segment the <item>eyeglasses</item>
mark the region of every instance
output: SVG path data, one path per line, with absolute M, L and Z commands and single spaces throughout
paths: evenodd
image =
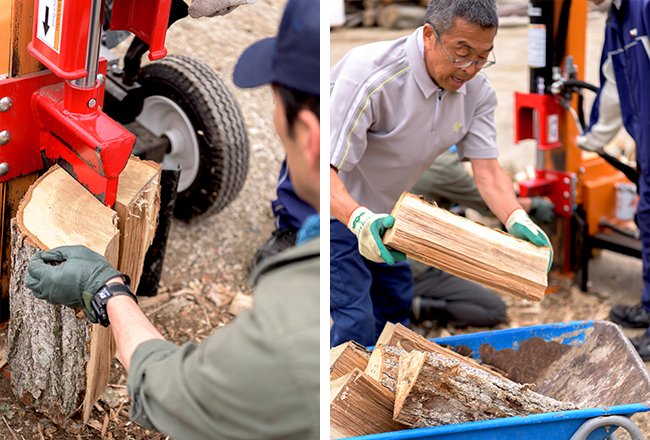
M 460 68 L 465 68 L 470 66 L 475 63 L 479 69 L 485 69 L 490 67 L 496 63 L 496 60 L 486 60 L 474 61 L 467 59 L 453 59 L 449 54 L 442 43 L 440 37 L 435 29 L 431 23 L 427 22 L 431 27 L 436 37 L 440 42 L 443 49 L 448 57 L 455 67 Z M 493 58 L 495 53 L 491 52 L 493 56 Z

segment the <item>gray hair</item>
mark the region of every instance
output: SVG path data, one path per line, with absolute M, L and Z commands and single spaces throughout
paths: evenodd
M 498 28 L 498 12 L 497 5 L 495 0 L 430 0 L 426 11 L 425 22 L 431 23 L 440 36 L 450 32 L 454 26 L 457 18 L 460 18 L 472 24 L 477 24 L 484 28 Z

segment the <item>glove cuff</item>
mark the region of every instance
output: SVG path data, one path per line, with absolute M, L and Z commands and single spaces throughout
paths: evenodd
M 505 225 L 507 230 L 510 231 L 514 224 L 523 221 L 530 218 L 523 208 L 519 207 L 513 210 L 508 216 L 506 220 L 506 224 Z
M 347 225 L 348 229 L 349 229 L 358 236 L 365 222 L 361 220 L 368 217 L 374 214 L 369 209 L 363 206 L 359 206 L 352 212 L 348 220 Z

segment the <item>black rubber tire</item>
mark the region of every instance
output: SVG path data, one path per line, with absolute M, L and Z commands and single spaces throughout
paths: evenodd
M 178 194 L 174 211 L 174 217 L 187 221 L 196 216 L 204 214 L 213 214 L 221 211 L 238 195 L 244 184 L 248 172 L 249 158 L 249 140 L 243 116 L 235 97 L 215 71 L 202 61 L 182 55 L 169 55 L 164 58 L 146 65 L 139 70 L 138 81 L 141 86 L 142 98 L 158 95 L 172 100 L 180 107 L 191 122 L 199 144 L 200 163 L 197 176 L 189 187 Z

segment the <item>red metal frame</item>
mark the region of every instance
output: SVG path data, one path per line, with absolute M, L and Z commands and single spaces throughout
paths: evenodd
M 126 165 L 135 142 L 135 136 L 101 111 L 103 100 L 103 86 L 98 83 L 93 88 L 85 89 L 76 87 L 67 82 L 63 83 L 52 73 L 46 72 L 21 77 L 0 82 L 0 93 L 16 103 L 7 113 L 7 124 L 2 124 L 12 135 L 11 140 L 0 148 L 0 161 L 9 164 L 9 173 L 0 178 L 0 182 L 46 168 L 52 163 L 58 163 L 108 207 L 115 203 L 119 175 Z M 107 60 L 101 59 L 99 71 L 106 72 Z
M 559 123 L 560 107 L 556 100 L 550 95 L 542 95 L 529 93 L 527 94 L 515 92 L 515 143 L 525 139 L 538 139 L 538 149 L 543 150 L 558 148 L 562 146 L 559 136 Z M 537 111 L 539 132 L 537 138 L 534 130 L 535 126 L 534 114 L 533 110 Z
M 524 181 L 519 183 L 520 191 L 520 197 L 546 196 L 555 204 L 554 212 L 557 216 L 570 218 L 573 210 L 572 205 L 575 201 L 576 190 L 575 188 L 577 179 L 575 175 L 567 172 L 535 169 L 536 178 Z
M 147 43 L 150 47 L 148 56 L 151 61 L 162 58 L 168 53 L 164 46 L 171 5 L 171 0 L 114 0 L 110 26 L 110 30 L 125 30 L 133 33 L 138 37 Z

